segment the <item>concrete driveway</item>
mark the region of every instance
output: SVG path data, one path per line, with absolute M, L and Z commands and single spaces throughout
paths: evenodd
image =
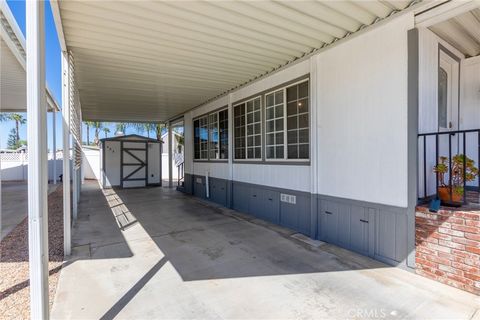
M 0 240 L 1 240 L 22 221 L 27 216 L 28 208 L 28 185 L 26 181 L 1 181 L 1 209 L 0 226 L 1 224 Z M 49 185 L 48 192 L 49 194 L 55 190 L 57 185 Z
M 161 188 L 101 191 L 96 184 L 91 182 L 84 185 L 78 221 L 74 227 L 73 241 L 75 248 L 73 255 L 62 270 L 52 313 L 52 319 L 189 319 L 193 318 L 214 319 L 269 319 L 372 318 L 411 319 L 415 318 L 470 319 L 478 316 L 479 298 L 473 295 L 438 283 L 333 246 L 317 242 L 306 243 L 291 231 L 262 222 L 236 212 L 206 204 L 194 198 L 166 188 Z

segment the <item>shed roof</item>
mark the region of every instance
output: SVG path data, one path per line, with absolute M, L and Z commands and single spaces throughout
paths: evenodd
M 155 139 L 135 134 L 130 134 L 128 135 L 117 136 L 100 139 L 101 142 L 108 141 L 142 141 L 156 143 L 162 143 L 164 142 Z

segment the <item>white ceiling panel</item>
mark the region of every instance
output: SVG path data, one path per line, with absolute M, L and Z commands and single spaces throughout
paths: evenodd
M 432 31 L 463 53 L 468 57 L 476 56 L 480 54 L 480 8 L 477 8 L 454 17 L 429 27 Z
M 83 116 L 84 120 L 137 121 L 164 121 L 217 96 L 308 54 L 343 37 L 407 7 L 408 1 L 276 1 L 63 1 L 54 2 L 54 12 L 59 30 L 63 33 L 66 46 L 73 54 Z

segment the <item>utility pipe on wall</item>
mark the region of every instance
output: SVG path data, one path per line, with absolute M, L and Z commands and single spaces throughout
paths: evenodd
M 206 193 L 206 198 L 210 198 L 209 189 L 209 171 L 206 171 L 205 177 L 206 181 L 205 183 Z

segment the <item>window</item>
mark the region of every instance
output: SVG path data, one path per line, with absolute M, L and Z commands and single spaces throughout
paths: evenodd
M 213 113 L 209 115 L 209 151 L 210 153 L 209 158 L 212 159 L 219 159 L 219 140 L 218 119 L 218 113 Z
M 195 159 L 208 159 L 208 116 L 204 116 L 194 121 L 194 151 Z
M 291 86 L 286 89 L 287 111 L 287 159 L 309 159 L 309 126 L 308 93 L 308 81 Z
M 228 110 L 224 108 L 224 110 L 211 113 L 194 120 L 194 159 L 199 160 L 211 160 L 228 159 Z
M 262 148 L 261 129 L 262 122 L 261 115 L 261 97 L 257 97 L 253 99 L 241 104 L 234 106 L 234 117 L 235 139 L 235 159 L 261 159 L 262 155 L 261 148 Z
M 447 128 L 448 116 L 447 117 L 448 103 L 448 74 L 443 68 L 439 68 L 438 87 L 438 128 Z
M 228 109 L 221 111 L 218 113 L 219 121 L 219 130 L 220 150 L 220 159 L 228 159 Z
M 309 158 L 309 126 L 308 93 L 308 81 L 304 81 L 300 83 L 265 94 L 265 121 L 266 127 L 265 131 L 266 139 L 266 160 L 272 160 L 279 159 L 283 160 L 292 159 L 303 160 Z
M 265 97 L 266 123 L 266 159 L 284 159 L 285 156 L 284 151 L 284 107 L 284 88 L 266 95 Z

